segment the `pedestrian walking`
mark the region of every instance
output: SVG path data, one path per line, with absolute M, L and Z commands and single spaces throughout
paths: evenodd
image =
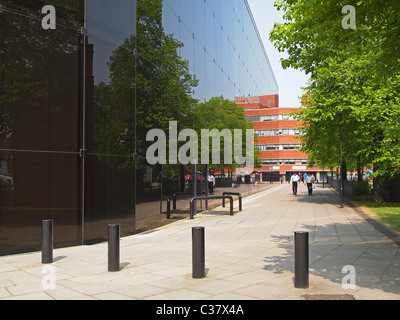
M 232 188 L 237 188 L 238 184 L 237 186 L 237 176 L 235 175 L 233 175 L 232 180 Z
M 290 182 L 292 186 L 292 190 L 294 195 L 297 195 L 298 181 L 302 179 L 301 178 L 297 173 L 294 173 L 291 177 Z
M 313 191 L 313 187 L 315 180 L 314 176 L 312 175 L 314 174 L 312 174 L 308 176 L 306 180 L 308 191 L 309 196 L 311 196 Z
M 214 194 L 215 181 L 215 178 L 213 174 L 210 174 L 208 177 L 209 191 L 211 196 L 212 195 Z

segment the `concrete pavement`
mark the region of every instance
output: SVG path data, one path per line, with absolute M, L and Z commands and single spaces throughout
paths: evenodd
M 152 230 L 121 239 L 121 271 L 111 273 L 107 271 L 107 243 L 54 250 L 54 263 L 50 265 L 41 265 L 41 252 L 0 257 L 0 299 L 44 299 L 68 300 L 72 299 L 121 300 L 125 299 L 164 300 L 297 300 L 329 298 L 335 295 L 343 299 L 350 297 L 359 300 L 400 300 L 400 255 L 398 247 L 350 207 L 340 208 L 338 194 L 328 188 L 317 187 L 313 196 L 308 196 L 306 188 L 300 185 L 298 196 L 292 196 L 289 184 L 284 184 L 243 198 L 243 212 L 238 212 L 238 202 L 235 200 L 235 216 L 229 216 L 229 205 L 225 208 L 220 207 L 197 215 L 194 220 L 186 219 Z M 294 289 L 294 247 L 293 236 L 295 231 L 308 231 L 310 235 L 310 289 Z M 194 226 L 205 226 L 206 240 L 206 279 L 192 279 L 192 246 L 191 233 Z M 345 289 L 342 284 L 344 278 L 352 273 L 342 273 L 344 267 L 355 272 L 355 288 Z

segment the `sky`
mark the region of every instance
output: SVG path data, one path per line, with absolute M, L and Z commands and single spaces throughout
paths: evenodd
M 283 22 L 282 13 L 281 11 L 277 11 L 274 5 L 275 0 L 248 0 L 249 5 L 250 7 L 259 32 L 264 44 L 266 51 L 279 86 L 279 91 L 280 107 L 300 107 L 300 102 L 299 98 L 302 94 L 301 88 L 306 85 L 308 78 L 304 72 L 292 69 L 282 70 L 280 59 L 286 57 L 286 53 L 280 53 L 269 39 L 269 34 L 272 29 L 275 22 Z

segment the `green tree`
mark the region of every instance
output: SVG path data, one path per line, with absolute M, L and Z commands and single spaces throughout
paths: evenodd
M 398 42 L 392 42 L 399 35 L 398 2 L 387 1 L 389 10 L 376 10 L 378 1 L 359 1 L 351 3 L 331 0 L 322 2 L 314 0 L 282 0 L 275 3 L 278 9 L 285 11 L 285 23 L 275 25 L 269 36 L 279 50 L 288 52 L 289 56 L 281 62 L 284 68 L 292 67 L 303 70 L 310 75 L 310 81 L 305 91 L 308 100 L 305 108 L 301 110 L 298 118 L 304 121 L 303 149 L 309 154 L 311 160 L 331 166 L 338 166 L 339 159 L 339 141 L 342 140 L 343 154 L 348 168 L 360 170 L 362 166 L 373 166 L 375 171 L 374 188 L 377 202 L 381 200 L 380 183 L 392 177 L 399 171 L 394 166 L 398 164 L 399 155 L 397 146 L 399 143 L 398 136 L 392 132 L 398 132 L 399 100 L 399 54 L 393 57 L 393 53 L 398 53 Z M 346 30 L 342 29 L 342 6 L 353 4 L 357 12 L 356 30 Z

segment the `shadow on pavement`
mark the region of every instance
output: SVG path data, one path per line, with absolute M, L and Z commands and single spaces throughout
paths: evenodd
M 342 270 L 346 266 L 354 266 L 356 273 L 356 284 L 357 288 L 379 289 L 387 293 L 400 294 L 400 260 L 399 247 L 387 239 L 377 230 L 371 231 L 371 226 L 363 220 L 346 223 L 333 222 L 323 225 L 303 224 L 300 229 L 309 231 L 309 266 L 310 274 L 341 284 L 348 272 Z M 264 269 L 279 274 L 290 272 L 294 274 L 294 234 L 286 235 L 278 235 L 270 234 L 270 241 L 277 246 L 273 249 L 283 253 L 264 258 L 265 264 Z M 319 192 L 322 188 L 309 197 L 308 194 L 288 195 L 288 201 L 296 205 L 304 203 L 328 204 L 339 207 L 339 197 L 336 193 L 326 192 Z

